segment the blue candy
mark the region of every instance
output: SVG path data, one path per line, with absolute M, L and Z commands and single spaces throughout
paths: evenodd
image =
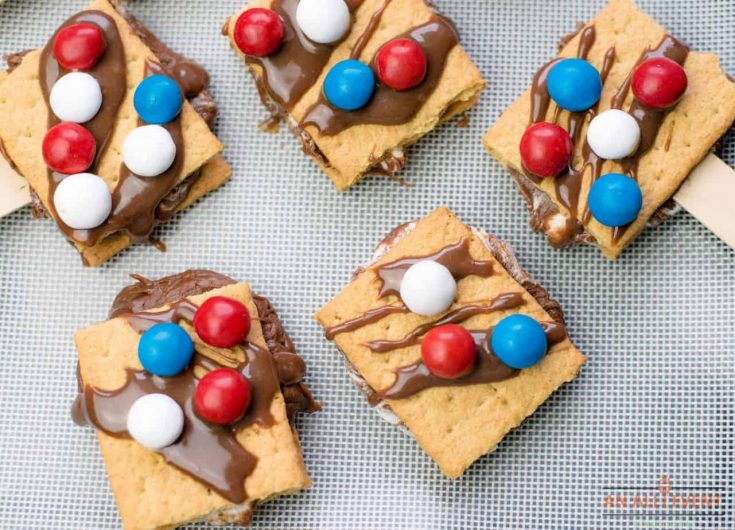
M 146 123 L 162 125 L 172 121 L 181 111 L 183 100 L 182 92 L 178 84 L 173 79 L 161 74 L 145 78 L 137 87 L 134 94 L 134 107 L 140 118 Z
M 328 73 L 323 84 L 324 93 L 329 102 L 336 107 L 343 110 L 356 110 L 367 104 L 374 90 L 375 84 L 375 77 L 371 68 L 363 63 L 352 59 L 348 59 L 335 64 Z
M 138 357 L 144 369 L 153 374 L 165 377 L 173 376 L 183 371 L 188 365 L 193 355 L 194 349 L 193 341 L 185 330 L 179 325 L 172 323 L 160 323 L 151 327 L 141 336 L 138 347 Z
M 617 173 L 610 173 L 602 176 L 592 185 L 588 197 L 588 207 L 593 217 L 603 225 L 613 227 L 627 225 L 636 219 L 642 207 L 642 195 L 640 187 L 636 181 L 625 175 Z
M 602 81 L 599 73 L 595 67 L 585 60 L 579 59 L 564 59 L 554 66 L 549 73 L 547 79 L 547 89 L 552 99 L 562 108 L 569 111 L 581 111 L 590 108 L 599 100 L 602 89 Z
M 513 368 L 522 369 L 535 365 L 542 359 L 548 349 L 547 338 L 543 328 L 537 321 L 530 317 L 520 314 L 516 314 L 504 318 L 494 327 L 491 338 L 491 347 L 496 356 L 506 365 Z

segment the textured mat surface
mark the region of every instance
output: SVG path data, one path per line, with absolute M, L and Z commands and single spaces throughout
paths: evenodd
M 166 254 L 141 246 L 125 252 L 100 269 L 86 270 L 50 221 L 33 221 L 27 207 L 0 222 L 0 529 L 111 529 L 120 525 L 92 430 L 74 427 L 67 412 L 75 393 L 73 330 L 105 317 L 110 302 L 132 271 L 154 278 L 190 267 L 208 267 L 247 281 L 272 299 L 309 366 L 308 379 L 325 410 L 299 422 L 307 464 L 315 483 L 310 491 L 265 505 L 256 514 L 255 528 L 393 529 L 398 528 L 733 528 L 735 477 L 735 254 L 686 213 L 644 233 L 616 264 L 607 262 L 594 247 L 555 252 L 528 229 L 525 207 L 508 174 L 482 150 L 481 134 L 527 85 L 536 69 L 554 53 L 556 40 L 599 10 L 600 0 L 439 0 L 439 8 L 456 21 L 468 51 L 490 83 L 467 128 L 445 125 L 413 147 L 404 177 L 416 186 L 409 189 L 376 176 L 339 195 L 286 131 L 269 136 L 256 128 L 264 115 L 247 72 L 219 33 L 222 22 L 242 1 L 146 0 L 133 3 L 134 11 L 166 42 L 209 67 L 221 114 L 217 127 L 234 170 L 234 179 L 159 232 L 169 248 Z M 425 214 L 439 204 L 449 205 L 469 223 L 487 228 L 514 245 L 523 263 L 565 306 L 573 339 L 590 359 L 578 380 L 562 389 L 490 456 L 480 460 L 459 481 L 446 480 L 406 434 L 381 421 L 350 382 L 337 351 L 325 341 L 311 314 L 343 285 L 381 237 L 396 224 Z M 695 48 L 720 53 L 725 70 L 735 75 L 735 1 L 641 0 L 641 4 L 667 28 Z M 0 6 L 0 53 L 39 47 L 63 19 L 85 5 L 83 1 L 8 0 Z M 664 475 L 670 480 L 666 507 L 632 508 L 636 493 L 652 502 Z M 628 508 L 604 506 L 607 495 L 628 495 Z M 726 140 L 723 157 L 735 165 L 735 139 Z M 674 495 L 695 496 L 700 502 L 674 505 Z M 701 502 L 702 495 L 720 496 L 710 507 Z

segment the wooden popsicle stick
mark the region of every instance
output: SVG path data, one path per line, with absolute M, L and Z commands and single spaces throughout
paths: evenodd
M 30 203 L 31 199 L 27 182 L 14 170 L 10 166 L 6 159 L 0 155 L 0 218 Z
M 678 203 L 727 244 L 735 250 L 735 170 L 713 154 L 709 154 L 690 174 L 673 198 Z

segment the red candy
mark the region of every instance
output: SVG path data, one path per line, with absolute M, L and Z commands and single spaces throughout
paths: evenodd
M 221 296 L 216 296 L 206 300 L 197 310 L 193 319 L 194 328 L 201 339 L 208 344 L 220 348 L 231 348 L 242 342 L 248 334 L 251 324 L 249 312 L 243 304 L 236 300 Z
M 383 84 L 395 90 L 402 91 L 415 87 L 424 80 L 427 70 L 427 62 L 425 52 L 417 42 L 408 38 L 400 38 L 390 41 L 381 47 L 377 55 L 376 64 L 378 77 Z
M 101 29 L 95 24 L 82 22 L 69 25 L 58 31 L 53 41 L 53 55 L 62 67 L 67 70 L 83 70 L 92 68 L 100 59 L 106 48 L 105 38 Z
M 285 26 L 279 15 L 270 9 L 262 8 L 253 8 L 242 13 L 237 20 L 234 31 L 234 39 L 238 47 L 244 54 L 254 56 L 263 57 L 273 54 L 281 45 L 285 32 Z
M 241 373 L 229 368 L 219 368 L 209 372 L 200 380 L 196 388 L 194 398 L 195 409 L 198 415 L 205 420 L 217 424 L 226 425 L 235 422 L 241 418 L 249 407 L 251 400 L 251 390 L 249 382 Z
M 447 379 L 454 379 L 467 374 L 474 366 L 476 359 L 476 346 L 472 335 L 464 328 L 455 324 L 447 324 L 437 327 L 428 332 L 422 341 L 421 348 L 422 360 L 432 374 Z
M 62 122 L 49 129 L 42 142 L 42 155 L 47 166 L 54 171 L 65 174 L 72 174 L 84 172 L 92 165 L 96 152 L 96 142 L 92 134 L 79 124 L 68 122 Z
M 675 105 L 687 89 L 688 82 L 686 72 L 679 64 L 672 60 L 664 57 L 657 57 L 645 61 L 638 65 L 633 73 L 631 86 L 634 96 L 642 104 L 653 109 L 664 109 Z
M 573 144 L 567 132 L 560 126 L 546 122 L 541 122 L 531 126 L 525 131 L 520 143 L 520 152 L 523 165 L 527 171 L 541 178 L 554 177 L 567 168 L 571 160 L 573 152 Z

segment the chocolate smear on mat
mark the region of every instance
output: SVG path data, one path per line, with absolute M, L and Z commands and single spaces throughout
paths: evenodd
M 265 57 L 246 56 L 245 60 L 250 65 L 258 65 L 263 73 L 255 77 L 263 103 L 267 102 L 266 94 L 279 105 L 290 110 L 315 83 L 339 42 L 331 44 L 319 44 L 308 39 L 300 29 L 296 21 L 296 11 L 299 0 L 275 0 L 269 8 L 278 14 L 284 22 L 285 30 L 284 40 L 280 48 L 275 54 Z M 353 0 L 347 4 L 353 14 L 362 3 L 362 0 Z
M 520 293 L 504 293 L 497 296 L 486 305 L 472 304 L 453 309 L 445 314 L 439 319 L 419 325 L 401 339 L 393 340 L 376 340 L 365 344 L 373 353 L 384 353 L 420 343 L 421 339 L 427 332 L 436 327 L 451 323 L 457 324 L 465 321 L 474 316 L 515 308 L 524 304 L 523 298 Z
M 275 421 L 270 410 L 273 398 L 280 390 L 284 393 L 289 420 L 299 411 L 311 412 L 319 408 L 302 382 L 305 366 L 302 359 L 294 352 L 292 343 L 282 327 L 270 303 L 266 298 L 255 295 L 254 299 L 269 351 L 247 341 L 233 350 L 211 350 L 198 344 L 190 368 L 174 377 L 162 378 L 144 371 L 126 370 L 126 383 L 118 390 L 104 391 L 80 384 L 80 393 L 72 408 L 72 416 L 78 424 L 90 424 L 114 437 L 129 438 L 126 425 L 128 409 L 137 398 L 150 393 L 163 393 L 170 396 L 181 406 L 186 418 L 184 432 L 176 443 L 158 451 L 168 462 L 216 491 L 231 502 L 240 503 L 246 500 L 245 481 L 257 464 L 257 459 L 237 442 L 237 433 L 256 423 L 268 429 Z M 111 315 L 123 318 L 140 334 L 159 322 L 191 322 L 197 309 L 196 305 L 183 298 L 235 283 L 231 278 L 209 271 L 187 271 L 154 282 L 138 276 L 138 283 L 123 289 L 114 302 Z M 222 367 L 238 370 L 250 380 L 252 391 L 252 402 L 244 417 L 232 425 L 222 426 L 211 424 L 200 419 L 193 408 L 193 395 L 200 376 L 204 373 Z M 160 304 L 170 304 L 169 309 L 155 313 L 142 312 Z
M 352 126 L 365 124 L 398 125 L 406 123 L 416 115 L 437 87 L 442 76 L 448 54 L 459 43 L 459 37 L 454 26 L 446 18 L 434 13 L 428 22 L 395 37 L 413 39 L 424 49 L 427 59 L 427 75 L 423 82 L 416 87 L 405 91 L 396 91 L 377 82 L 370 102 L 362 108 L 352 111 L 346 111 L 335 108 L 326 99 L 323 93 L 306 113 L 300 124 L 301 128 L 311 125 L 316 127 L 322 135 L 333 136 Z M 375 70 L 375 56 L 369 65 Z
M 502 381 L 511 378 L 518 374 L 520 370 L 512 368 L 502 363 L 493 352 L 490 344 L 493 328 L 486 330 L 470 330 L 475 342 L 477 354 L 477 361 L 472 371 L 464 376 L 454 379 L 447 379 L 439 377 L 431 373 L 422 361 L 417 362 L 397 369 L 395 382 L 391 386 L 376 395 L 381 399 L 401 399 L 409 397 L 429 388 L 437 387 L 464 386 Z M 566 338 L 566 330 L 564 325 L 557 322 L 541 322 L 547 337 L 547 342 L 549 346 L 560 342 Z

